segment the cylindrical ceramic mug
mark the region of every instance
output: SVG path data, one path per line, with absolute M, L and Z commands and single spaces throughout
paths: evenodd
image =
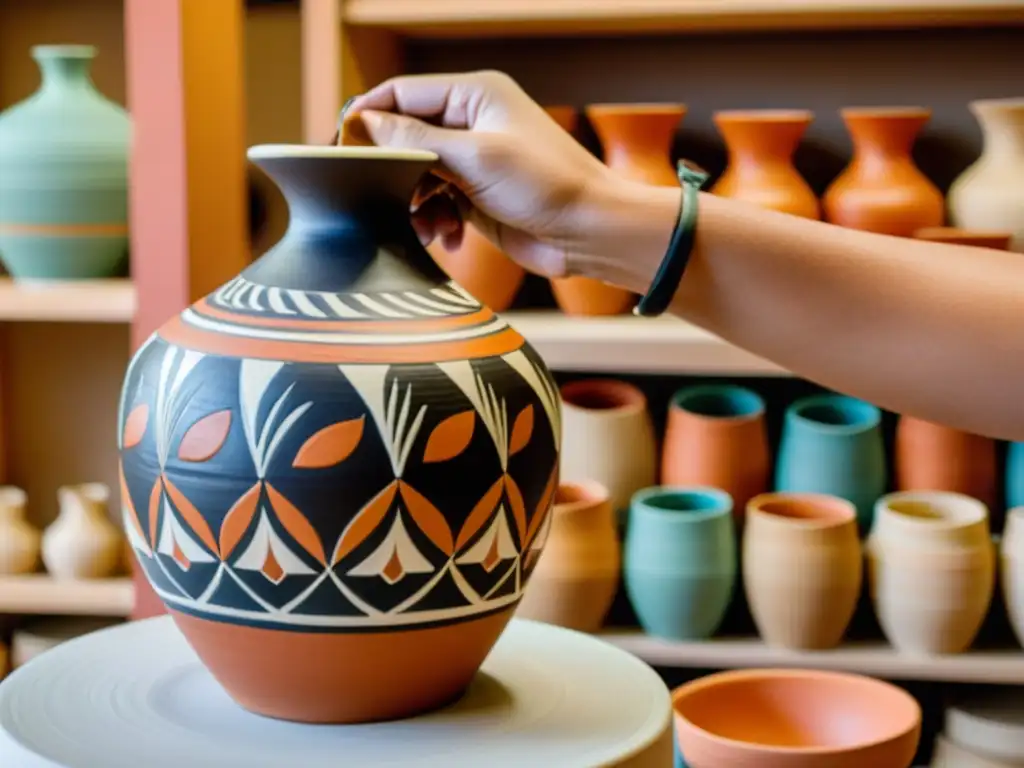
M 737 549 L 731 512 L 732 502 L 727 493 L 716 489 L 696 487 L 652 487 L 636 493 L 631 504 L 624 553 L 625 587 L 641 625 L 648 634 L 678 640 L 707 638 L 713 634 L 721 623 L 733 594 L 737 573 Z

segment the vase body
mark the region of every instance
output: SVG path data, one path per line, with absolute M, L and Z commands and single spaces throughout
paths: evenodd
M 745 594 L 760 636 L 771 646 L 791 649 L 816 650 L 835 647 L 840 643 L 854 614 L 862 584 L 862 557 L 855 507 L 843 498 L 812 494 L 775 494 L 760 495 L 749 503 L 743 538 L 743 581 Z
M 705 639 L 711 636 L 721 624 L 733 596 L 737 573 L 737 549 L 731 513 L 731 500 L 724 491 L 708 488 L 662 487 L 645 489 L 636 494 L 631 505 L 624 549 L 623 568 L 626 591 L 642 627 L 648 634 L 666 639 L 683 640 Z
M 1000 543 L 1000 574 L 1003 599 L 1012 628 L 1019 642 L 1024 646 L 1024 507 L 1016 507 L 1008 510 L 1004 528 Z
M 156 591 L 205 665 L 238 703 L 259 714 L 306 722 L 365 722 L 406 716 L 442 705 L 462 693 L 511 616 L 538 556 L 556 487 L 560 423 L 558 391 L 545 366 L 517 332 L 446 278 L 417 240 L 407 214 L 414 188 L 437 156 L 364 147 L 255 147 L 249 155 L 281 188 L 291 210 L 286 236 L 243 273 L 166 324 L 135 354 L 123 388 L 119 427 L 126 526 L 137 557 Z
M 875 406 L 849 397 L 826 394 L 802 399 L 792 404 L 786 412 L 776 465 L 776 490 L 783 492 L 814 493 L 837 496 L 848 500 L 856 506 L 859 525 L 862 533 L 870 527 L 874 503 L 885 492 L 887 477 L 880 413 Z
M 915 165 L 911 153 L 917 135 L 930 118 L 930 110 L 919 108 L 879 108 L 875 109 L 843 109 L 842 115 L 852 139 L 854 147 L 853 159 L 844 171 L 829 186 L 823 199 L 825 220 L 841 226 L 884 234 L 909 237 L 921 228 L 942 226 L 944 219 L 944 202 L 941 192 Z
M 545 548 L 533 570 L 530 583 L 517 612 L 517 617 L 541 621 L 585 632 L 595 632 L 600 629 L 611 605 L 619 582 L 621 563 L 620 546 L 614 512 L 606 488 L 595 482 L 559 485 L 547 530 Z
M 14 279 L 79 279 L 122 275 L 127 263 L 127 177 L 130 125 L 126 111 L 102 96 L 93 85 L 88 73 L 96 50 L 86 46 L 38 46 L 32 52 L 42 71 L 42 85 L 36 93 L 0 115 L 0 259 Z
M 742 521 L 743 510 L 751 498 L 766 491 L 769 479 L 769 453 L 765 422 L 765 404 L 754 391 L 738 386 L 701 385 L 681 390 L 674 395 L 670 404 L 662 454 L 661 483 L 668 485 L 694 485 L 716 487 L 729 493 L 733 501 L 733 515 Z
M 57 519 L 44 530 L 42 541 L 42 559 L 48 574 L 59 579 L 92 579 L 113 577 L 120 573 L 124 565 L 123 535 L 109 519 L 108 512 L 110 489 L 102 483 L 88 483 L 83 485 L 61 487 L 58 491 L 60 512 Z
M 605 379 L 588 379 L 571 382 L 561 387 L 563 432 L 560 477 L 563 482 L 597 481 L 608 490 L 613 508 L 619 515 L 628 508 L 633 493 L 654 484 L 657 472 L 655 435 L 645 396 L 638 388 L 625 382 Z
M 981 157 L 958 177 L 950 188 L 948 196 L 950 217 L 953 224 L 963 228 L 1005 230 L 1013 235 L 1011 250 L 1024 253 L 1024 190 L 1020 182 L 1024 172 L 1024 98 L 974 101 L 970 107 L 980 124 L 983 136 L 983 149 Z
M 715 113 L 714 120 L 728 150 L 728 166 L 711 191 L 717 195 L 736 199 L 788 214 L 814 219 L 820 218 L 820 206 L 815 194 L 793 165 L 793 155 L 813 117 L 812 113 L 803 111 L 765 110 L 748 112 L 728 111 Z
M 0 486 L 0 575 L 14 575 L 32 573 L 38 568 L 41 543 L 41 533 L 26 520 L 27 507 L 27 497 L 22 489 L 12 486 Z
M 1005 490 L 1006 508 L 1024 506 L 1024 443 L 1014 442 L 1008 446 L 1005 474 Z
M 883 633 L 898 651 L 919 654 L 959 653 L 967 649 L 974 640 L 988 611 L 994 590 L 995 572 L 995 548 L 991 539 L 987 508 L 981 502 L 959 494 L 921 491 L 889 494 L 878 501 L 875 522 L 866 546 L 871 598 Z

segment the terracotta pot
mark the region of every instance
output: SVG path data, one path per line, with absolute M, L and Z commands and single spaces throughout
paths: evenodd
M 979 688 L 960 695 L 954 703 L 947 707 L 945 714 L 945 735 L 948 741 L 977 758 L 990 760 L 995 766 L 1019 766 L 1024 764 L 1024 711 L 1019 690 L 1012 688 Z M 987 763 L 979 763 L 979 768 Z
M 735 518 L 742 520 L 744 508 L 750 499 L 767 490 L 769 478 L 769 454 L 765 423 L 765 404 L 754 391 L 738 386 L 701 385 L 681 390 L 673 396 L 669 409 L 661 465 L 661 482 L 667 485 L 703 485 L 722 489 L 732 496 Z
M 911 155 L 912 146 L 919 132 L 931 117 L 930 109 L 909 107 L 905 108 L 862 108 L 842 110 L 842 115 L 853 141 L 854 153 L 852 161 L 827 190 L 823 199 L 823 210 L 827 221 L 846 227 L 880 233 L 908 237 L 921 228 L 941 226 L 944 222 L 944 200 L 941 192 L 916 166 Z
M 793 156 L 800 141 L 813 119 L 812 113 L 805 111 L 764 110 L 760 111 L 726 111 L 715 113 L 714 120 L 727 146 L 729 158 L 727 167 L 711 191 L 720 196 L 732 198 L 793 215 L 819 220 L 821 215 L 819 203 L 815 194 L 793 165 Z
M 73 486 L 63 486 L 58 489 L 60 515 L 42 532 L 41 555 L 46 570 L 54 579 L 93 579 L 110 578 L 121 573 L 124 559 L 123 534 L 110 520 L 109 511 L 110 490 L 104 483 L 87 483 Z
M 866 547 L 871 597 L 883 633 L 898 651 L 919 654 L 959 653 L 967 649 L 973 642 L 988 611 L 994 591 L 995 553 L 990 533 L 987 508 L 979 501 L 956 493 L 920 491 L 889 494 L 878 501 L 875 522 Z
M 608 489 L 613 509 L 620 513 L 628 508 L 632 495 L 639 490 L 654 484 L 656 475 L 656 449 L 654 432 L 645 397 L 638 388 L 625 382 L 607 379 L 586 379 L 568 383 L 561 388 L 562 406 L 562 447 L 560 477 L 562 482 L 579 482 L 592 479 Z
M 845 673 L 811 670 L 753 669 L 721 672 L 685 684 L 673 692 L 676 732 L 684 759 L 691 768 L 909 768 L 920 740 L 921 710 L 916 700 L 900 687 L 879 680 Z
M 578 124 L 578 112 L 575 107 L 564 105 L 551 105 L 544 108 L 548 114 L 562 129 L 571 134 L 575 134 Z
M 768 645 L 793 649 L 811 650 L 831 648 L 840 643 L 853 616 L 862 584 L 863 559 L 858 533 L 855 507 L 848 501 L 823 494 L 762 494 L 749 502 L 743 540 L 743 582 L 748 603 L 759 633 Z
M 1024 646 L 1024 507 L 1016 507 L 1007 512 L 1006 521 L 1000 542 L 1000 574 L 1003 599 L 1011 625 L 1019 642 Z
M 1024 253 L 1024 187 L 1019 183 L 1024 173 L 1024 98 L 978 100 L 971 103 L 970 108 L 981 126 L 984 141 L 982 155 L 952 183 L 948 195 L 950 218 L 956 226 L 975 229 L 1007 230 L 1013 234 L 1012 250 Z
M 614 597 L 619 580 L 621 565 L 620 548 L 615 517 L 607 490 L 596 481 L 559 485 L 547 529 L 536 536 L 535 547 L 528 556 L 539 555 L 530 583 L 517 610 L 517 617 L 540 621 L 586 632 L 595 632 L 600 629 Z
M 930 768 L 1015 768 L 1014 764 L 1011 764 L 984 756 L 979 755 L 956 744 L 943 734 L 939 734 L 935 740 Z
M 403 717 L 447 704 L 465 689 L 511 617 L 529 577 L 525 559 L 545 521 L 556 489 L 560 425 L 558 389 L 538 356 L 512 328 L 447 279 L 417 240 L 408 219 L 409 201 L 422 175 L 438 160 L 433 153 L 366 147 L 254 147 L 249 156 L 280 186 L 291 207 L 289 231 L 279 243 L 235 278 L 170 321 L 142 346 L 128 368 L 119 415 L 124 522 L 142 569 L 204 664 L 240 705 L 261 715 L 307 722 L 362 722 Z
M 1007 250 L 1013 237 L 1009 232 L 986 230 L 972 230 L 953 227 L 927 227 L 917 230 L 913 235 L 914 239 L 918 239 L 955 245 L 962 245 L 1000 250 Z
M 7 576 L 32 573 L 37 570 L 40 561 L 41 539 L 41 532 L 27 520 L 27 494 L 20 487 L 0 485 L 0 575 Z
M 429 253 L 453 281 L 460 285 L 478 302 L 497 311 L 507 310 L 512 304 L 525 277 L 524 269 L 508 257 L 473 226 L 466 225 L 461 246 L 454 252 L 448 252 L 440 241 L 435 241 L 428 248 Z

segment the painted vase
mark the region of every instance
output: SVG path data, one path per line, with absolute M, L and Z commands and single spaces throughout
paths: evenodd
M 1008 445 L 1005 473 L 1005 492 L 1006 508 L 1024 506 L 1024 443 L 1016 442 Z
M 948 195 L 949 210 L 951 221 L 960 228 L 1006 230 L 1013 235 L 1011 250 L 1024 253 L 1024 186 L 1020 183 L 1024 175 L 1024 98 L 975 100 L 969 106 L 981 126 L 983 138 L 983 150 L 980 158 L 960 175 L 951 186 Z
M 749 111 L 724 111 L 714 114 L 714 121 L 725 143 L 728 153 L 728 166 L 711 191 L 720 196 L 736 199 L 781 212 L 806 218 L 817 219 L 821 217 L 820 205 L 814 192 L 793 165 L 793 155 L 813 117 L 812 112 L 779 110 Z
M 991 537 L 987 507 L 979 501 L 960 494 L 932 491 L 890 493 L 879 500 L 874 525 L 865 547 L 871 597 L 879 623 L 886 638 L 900 653 L 925 654 L 961 653 L 972 644 L 990 607 L 995 585 L 995 549 Z
M 1005 525 L 1000 543 L 1000 574 L 1003 599 L 1012 628 L 1019 642 L 1024 646 L 1024 507 L 1014 507 L 1007 512 Z
M 47 572 L 56 579 L 97 579 L 114 577 L 124 569 L 124 535 L 109 519 L 110 488 L 102 483 L 86 483 L 61 487 L 58 491 L 60 514 L 43 532 L 41 549 L 42 559 Z
M 744 508 L 750 499 L 768 489 L 770 460 L 765 421 L 765 403 L 758 394 L 746 388 L 732 385 L 700 385 L 681 390 L 673 396 L 669 409 L 662 454 L 661 482 L 667 485 L 698 485 L 716 487 L 729 493 L 733 501 L 733 513 L 737 520 L 742 520 Z
M 886 491 L 887 475 L 880 410 L 868 403 L 841 395 L 823 394 L 798 400 L 787 409 L 777 456 L 775 485 L 777 491 L 831 495 L 846 499 L 856 506 L 859 526 L 863 534 L 870 526 L 875 502 Z
M 760 495 L 749 502 L 743 538 L 742 579 L 747 600 L 760 636 L 769 646 L 801 650 L 831 649 L 840 643 L 854 614 L 862 584 L 863 560 L 857 525 L 856 508 L 847 500 L 825 495 L 776 493 Z
M 737 545 L 731 514 L 732 501 L 726 492 L 710 488 L 665 487 L 644 489 L 633 496 L 624 548 L 623 569 L 626 592 L 642 627 L 650 635 L 673 640 L 697 640 L 709 638 L 720 626 L 733 596 L 737 577 Z
M 32 573 L 38 568 L 40 556 L 41 532 L 27 521 L 27 495 L 23 489 L 12 486 L 0 486 L 0 575 L 14 575 Z
M 853 141 L 854 153 L 850 164 L 830 185 L 823 198 L 823 210 L 826 221 L 845 227 L 885 234 L 908 237 L 921 228 L 940 226 L 944 223 L 944 200 L 941 192 L 915 165 L 911 152 L 916 137 L 930 118 L 932 111 L 922 108 L 859 108 L 842 110 L 842 116 Z
M 608 379 L 585 379 L 567 383 L 561 388 L 563 429 L 560 477 L 563 482 L 597 481 L 608 489 L 613 509 L 620 515 L 629 507 L 631 497 L 639 490 L 654 484 L 657 472 L 656 441 L 652 422 L 643 392 L 629 383 Z
M 86 45 L 35 46 L 31 51 L 42 72 L 42 85 L 33 95 L 0 115 L 0 259 L 14 279 L 80 279 L 122 275 L 127 263 L 127 186 L 130 124 L 126 111 L 98 93 L 90 78 L 90 67 L 97 51 Z
M 615 517 L 607 489 L 593 481 L 560 485 L 556 493 L 553 510 L 549 517 L 545 548 L 534 570 L 517 612 L 517 617 L 535 620 L 585 632 L 595 632 L 600 629 L 611 606 L 619 581 L 621 566 L 620 546 Z
M 555 494 L 561 425 L 558 389 L 542 361 L 519 334 L 446 277 L 417 241 L 408 214 L 413 190 L 438 159 L 433 153 L 364 147 L 271 146 L 251 148 L 249 155 L 280 187 L 291 208 L 285 238 L 232 280 L 167 323 L 142 346 L 129 366 L 122 397 L 119 428 L 126 527 L 144 572 L 199 657 L 232 697 L 249 711 L 293 721 L 339 723 L 394 719 L 442 706 L 464 691 L 512 615 L 544 543 L 545 522 Z

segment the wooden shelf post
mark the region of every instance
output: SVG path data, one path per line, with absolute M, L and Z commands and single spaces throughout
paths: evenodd
M 137 305 L 131 340 L 135 348 L 171 317 L 239 272 L 249 261 L 245 143 L 244 64 L 244 0 L 125 0 L 126 61 L 128 106 L 133 122 L 130 193 L 131 269 L 137 292 Z M 136 603 L 133 619 L 160 614 L 163 608 L 136 565 Z

